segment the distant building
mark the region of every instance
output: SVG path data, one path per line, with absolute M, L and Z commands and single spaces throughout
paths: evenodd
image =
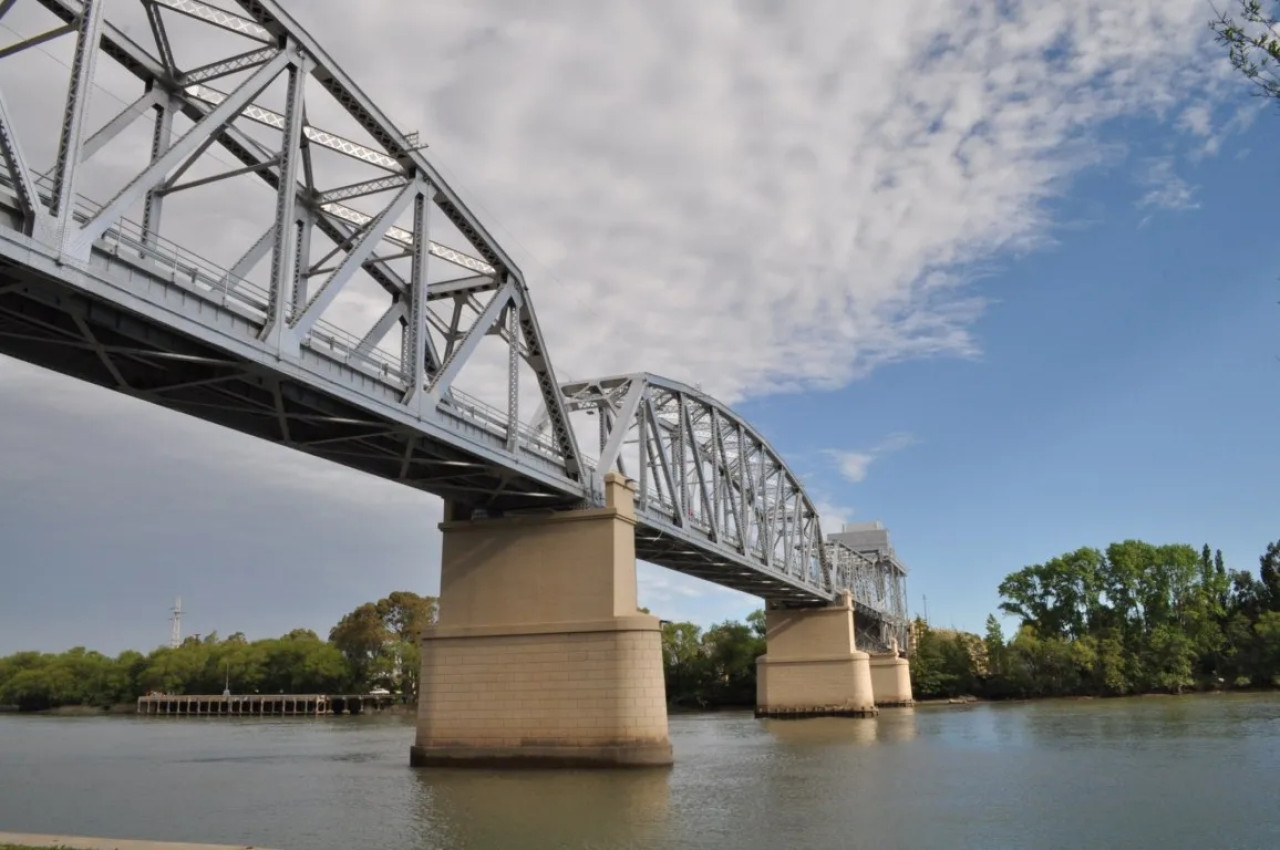
M 897 557 L 892 546 L 887 528 L 879 521 L 872 522 L 844 523 L 840 532 L 829 534 L 828 539 L 842 544 L 850 549 L 863 555 L 874 561 L 881 557 L 887 558 L 899 572 L 905 575 L 908 569 Z
M 894 551 L 887 528 L 879 521 L 842 524 L 841 531 L 827 535 L 828 542 L 838 544 L 858 554 L 870 564 L 876 565 L 872 578 L 855 579 L 855 597 L 883 613 L 884 617 L 877 640 L 887 646 L 896 646 L 899 651 L 908 651 L 913 644 L 909 630 L 906 579 L 907 570 Z

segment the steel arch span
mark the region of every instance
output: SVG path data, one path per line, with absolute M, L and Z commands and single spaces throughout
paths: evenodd
M 401 132 L 276 1 L 166 0 L 103 0 L 0 0 L 4 29 L 22 34 L 0 52 L 0 352 L 449 498 L 480 498 L 493 507 L 566 506 L 582 502 L 581 465 L 543 337 L 520 270 L 436 170 L 416 140 Z M 521 415 L 520 386 L 534 390 L 553 427 L 536 437 Z M 17 83 L 23 69 L 41 84 L 37 99 Z M 483 401 L 462 390 L 480 367 Z
M 18 40 L 0 46 L 0 353 L 493 513 L 564 509 L 602 503 L 604 473 L 614 469 L 637 481 L 637 557 L 789 606 L 819 605 L 850 589 L 860 612 L 860 641 L 887 647 L 905 626 L 904 573 L 894 559 L 824 539 L 817 509 L 779 453 L 738 414 L 693 387 L 643 373 L 562 385 L 558 380 L 521 271 L 433 165 L 416 136 L 401 131 L 275 0 L 113 0 L 109 17 L 105 0 L 0 0 L 0 21 Z M 598 416 L 599 460 L 581 455 L 574 427 L 589 413 Z M 41 85 L 20 86 L 20 66 Z
M 640 373 L 562 384 L 569 414 L 595 417 L 599 457 L 588 464 L 592 489 L 601 488 L 604 474 L 614 470 L 636 481 L 637 558 L 762 597 L 774 605 L 799 606 L 827 603 L 848 589 L 864 621 L 859 630 L 864 642 L 888 649 L 895 639 L 905 648 L 905 570 L 892 558 L 857 552 L 841 543 L 824 538 L 818 512 L 799 479 L 769 442 L 736 412 L 700 390 L 666 378 Z

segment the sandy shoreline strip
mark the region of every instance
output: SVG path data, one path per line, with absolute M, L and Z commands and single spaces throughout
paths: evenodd
M 256 845 L 235 844 L 237 845 L 174 842 L 58 835 L 0 832 L 0 846 L 7 844 L 35 847 L 64 847 L 76 850 L 270 850 Z

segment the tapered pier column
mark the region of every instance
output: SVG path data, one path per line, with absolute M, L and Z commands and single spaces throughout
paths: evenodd
M 846 591 L 833 605 L 819 608 L 766 610 L 766 654 L 757 659 L 757 716 L 777 717 L 830 716 L 870 716 L 877 715 L 868 654 L 855 649 L 852 599 Z
M 439 621 L 423 637 L 417 736 L 411 755 L 412 766 L 509 764 L 623 766 L 668 765 L 673 761 L 668 732 L 659 620 L 637 611 L 633 483 L 613 473 L 606 478 L 606 507 L 543 515 L 471 520 L 454 518 L 448 505 L 444 522 Z
M 895 653 L 870 656 L 870 668 L 875 704 L 880 707 L 897 707 L 910 706 L 914 703 L 908 660 Z

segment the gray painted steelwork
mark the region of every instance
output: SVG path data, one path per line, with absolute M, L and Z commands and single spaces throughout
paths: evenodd
M 890 552 L 858 551 L 822 534 L 818 513 L 803 486 L 776 450 L 741 416 L 698 389 L 667 379 L 644 373 L 565 383 L 562 387 L 570 413 L 597 417 L 600 455 L 592 465 L 592 487 L 599 487 L 605 472 L 617 471 L 637 481 L 637 557 L 762 597 L 774 605 L 802 605 L 833 598 L 841 589 L 850 588 L 859 614 L 860 644 L 879 648 L 906 647 L 905 571 Z
M 904 598 L 880 592 L 894 565 L 824 538 L 815 506 L 777 452 L 740 416 L 692 387 L 646 374 L 559 384 L 522 273 L 410 138 L 395 127 L 276 1 L 237 0 L 235 9 L 196 0 L 139 0 L 154 45 L 144 48 L 104 13 L 104 0 L 23 0 L 0 4 L 0 17 L 17 7 L 52 16 L 53 28 L 0 52 L 0 352 L 441 496 L 471 510 L 494 514 L 601 504 L 604 472 L 617 469 L 638 482 L 638 557 L 762 597 L 774 606 L 827 603 L 843 588 L 853 588 L 869 641 L 882 646 L 905 621 Z M 75 39 L 57 138 L 38 139 L 55 161 L 45 173 L 32 168 L 30 142 L 5 99 L 5 61 L 56 38 Z M 259 194 L 241 203 L 267 226 L 235 251 L 239 259 L 214 262 L 189 248 L 201 235 L 174 231 L 171 197 L 194 197 L 247 179 Z M 133 170 L 102 203 L 83 191 L 100 151 L 136 123 L 151 119 L 150 141 Z M 366 332 L 353 334 L 328 318 L 357 283 L 372 285 L 387 305 Z M 131 103 L 91 132 L 88 103 L 105 66 L 137 87 Z M 505 373 L 505 409 L 464 393 L 458 377 L 496 344 L 506 352 L 484 362 L 487 391 Z M 580 454 L 570 413 L 599 415 L 600 460 L 593 463 Z M 530 376 L 538 394 L 536 427 L 521 419 L 520 375 Z M 312 114 L 340 115 L 354 129 L 337 133 L 309 121 Z M 181 27 L 200 30 L 196 55 L 184 55 Z

